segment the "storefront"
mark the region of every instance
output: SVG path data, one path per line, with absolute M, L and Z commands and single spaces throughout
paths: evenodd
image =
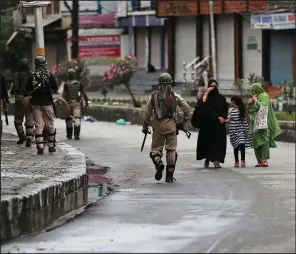
M 268 78 L 273 86 L 278 86 L 281 82 L 286 81 L 289 83 L 296 77 L 295 68 L 295 60 L 296 56 L 295 49 L 296 45 L 295 32 L 296 27 L 295 22 L 295 18 L 296 14 L 292 13 L 276 13 L 278 14 L 262 15 L 256 15 L 252 16 L 252 27 L 256 29 L 256 28 L 263 29 L 264 39 L 265 37 L 265 42 L 262 46 L 269 50 L 264 54 L 269 58 L 264 60 L 266 61 L 268 67 L 263 72 L 263 76 Z

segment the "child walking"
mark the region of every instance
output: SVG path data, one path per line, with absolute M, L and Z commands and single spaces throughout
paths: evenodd
M 233 146 L 234 150 L 235 163 L 234 167 L 238 167 L 240 166 L 244 168 L 246 166 L 245 155 L 245 150 L 251 148 L 252 148 L 252 142 L 247 119 L 246 110 L 243 102 L 241 97 L 237 96 L 231 96 L 231 102 L 233 107 L 228 118 L 225 122 L 229 122 L 229 133 L 231 145 Z M 241 154 L 241 165 L 239 162 L 239 150 Z

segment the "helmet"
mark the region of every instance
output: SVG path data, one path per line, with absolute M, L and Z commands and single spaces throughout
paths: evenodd
M 21 70 L 28 69 L 29 69 L 29 61 L 28 60 L 24 58 L 25 59 L 21 59 L 19 63 L 19 67 Z
M 37 56 L 35 59 L 35 66 L 44 65 L 48 64 L 47 63 L 45 57 L 41 56 Z
M 168 73 L 162 73 L 159 77 L 159 78 L 158 80 L 160 85 L 165 84 L 163 85 L 168 84 L 172 84 L 173 82 L 171 75 Z
M 75 79 L 76 77 L 76 71 L 72 68 L 68 70 L 67 75 L 69 79 Z

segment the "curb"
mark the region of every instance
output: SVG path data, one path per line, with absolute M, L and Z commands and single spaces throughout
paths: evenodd
M 61 217 L 71 212 L 87 205 L 88 183 L 88 177 L 86 169 L 86 160 L 85 155 L 70 145 L 63 143 L 58 143 L 59 148 L 63 150 L 67 155 L 71 164 L 66 172 L 54 177 L 54 179 L 47 180 L 41 183 L 34 183 L 35 190 L 33 192 L 29 190 L 25 194 L 24 196 L 14 196 L 10 198 L 1 199 L 1 243 L 11 240 L 17 237 L 44 230 L 55 221 Z

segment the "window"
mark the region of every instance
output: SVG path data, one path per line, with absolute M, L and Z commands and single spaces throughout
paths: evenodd
M 23 8 L 25 14 L 28 15 L 33 15 L 34 13 L 34 8 Z
M 54 14 L 59 14 L 60 12 L 60 1 L 58 0 L 54 0 L 53 2 L 53 6 Z

